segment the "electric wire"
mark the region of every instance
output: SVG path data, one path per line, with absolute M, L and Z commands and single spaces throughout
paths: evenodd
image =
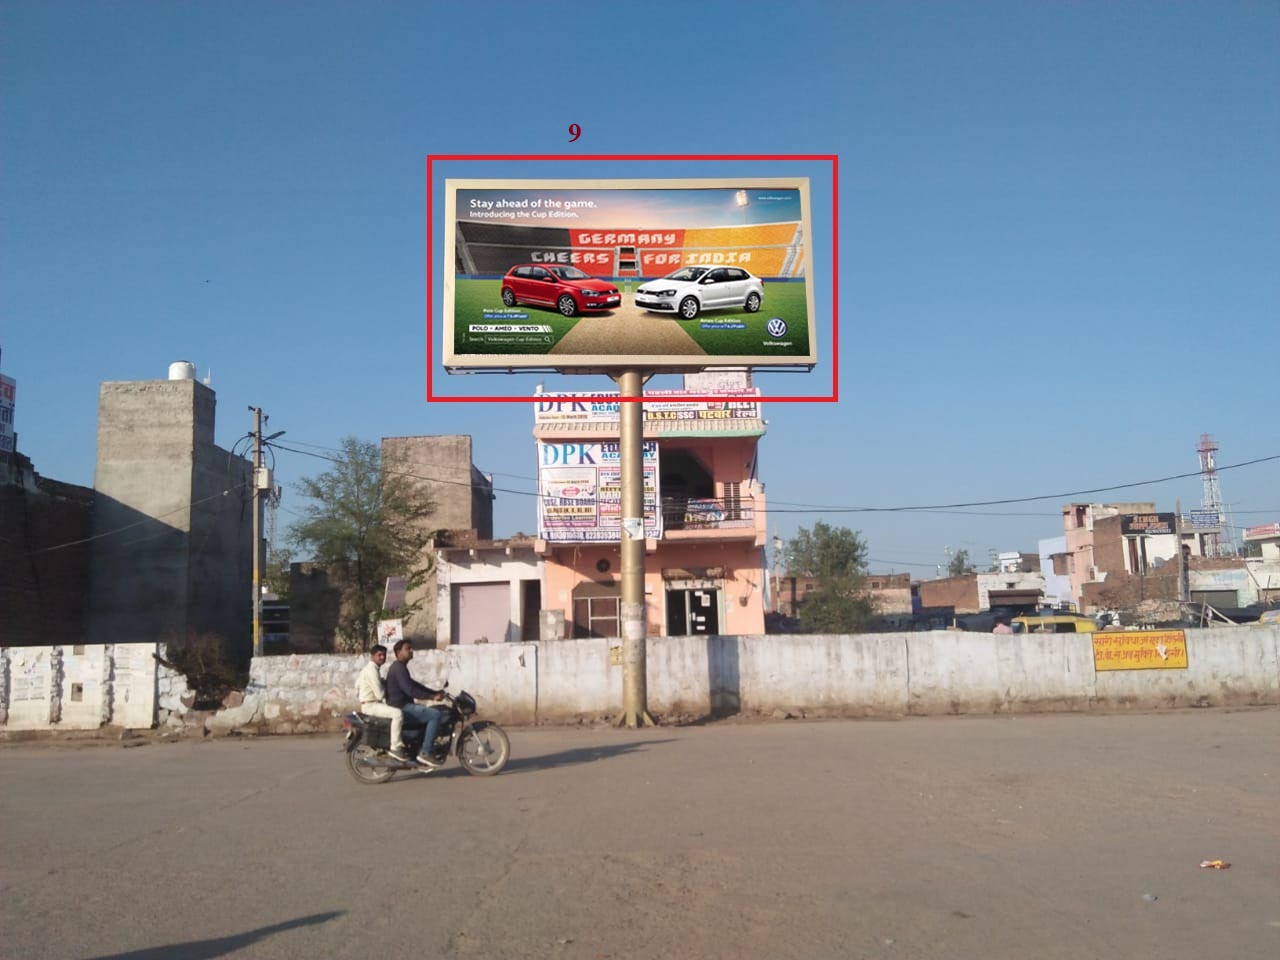
M 879 507 L 859 506 L 808 505 L 795 508 L 766 506 L 765 513 L 935 513 L 973 507 L 994 506 L 1050 500 L 1060 500 L 1118 490 L 1158 484 L 1202 475 L 1200 470 L 1158 478 L 1044 495 L 942 504 L 890 506 Z M 427 476 L 407 471 L 388 469 L 387 473 L 434 482 L 447 483 L 537 498 L 541 496 L 539 492 L 496 487 L 466 481 Z M 1219 472 L 1280 460 L 1280 453 L 1218 467 Z M 282 444 L 272 444 L 282 450 L 337 463 L 340 459 L 308 451 L 294 449 Z M 1025 514 L 1038 517 L 1057 514 Z M 995 512 L 976 515 L 1001 516 Z M 748 494 L 743 500 L 752 499 Z
M 91 542 L 121 533 L 126 531 L 188 510 L 193 507 L 230 494 L 243 488 L 248 488 L 248 483 L 235 485 L 211 495 L 195 500 L 164 513 L 146 517 L 142 519 L 120 527 L 84 538 L 34 550 L 33 553 L 47 553 Z

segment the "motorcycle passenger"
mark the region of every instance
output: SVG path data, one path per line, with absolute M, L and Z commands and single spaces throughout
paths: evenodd
M 439 709 L 415 703 L 417 699 L 440 699 L 440 692 L 416 682 L 410 675 L 407 664 L 413 656 L 412 642 L 403 638 L 394 645 L 395 660 L 390 666 L 386 680 L 387 701 L 391 706 L 400 708 L 405 715 L 424 725 L 425 729 L 422 751 L 416 759 L 419 764 L 434 769 L 442 765 L 430 757 L 430 750 L 444 715 Z
M 381 675 L 381 668 L 387 658 L 387 648 L 378 643 L 370 649 L 370 660 L 361 671 L 357 679 L 357 698 L 359 702 L 359 710 L 362 714 L 389 719 L 391 723 L 390 738 L 392 746 L 389 753 L 398 760 L 409 761 L 411 757 L 402 740 L 403 714 L 401 709 L 390 706 L 387 702 L 384 682 Z

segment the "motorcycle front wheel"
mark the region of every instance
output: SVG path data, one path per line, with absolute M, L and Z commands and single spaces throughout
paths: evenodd
M 348 770 L 356 781 L 364 785 L 372 785 L 387 782 L 395 775 L 395 770 L 377 764 L 377 753 L 375 749 L 364 744 L 359 744 L 346 752 L 346 759 Z
M 459 762 L 468 773 L 478 776 L 488 776 L 496 774 L 504 768 L 510 756 L 510 746 L 508 737 L 498 724 L 488 721 L 479 721 L 463 733 L 458 741 L 457 754 Z

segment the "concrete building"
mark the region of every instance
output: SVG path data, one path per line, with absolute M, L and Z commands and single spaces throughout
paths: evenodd
M 445 532 L 427 548 L 433 556 L 440 546 L 491 539 L 493 535 L 493 503 L 495 498 L 492 480 L 473 465 L 473 441 L 469 435 L 424 436 L 384 437 L 381 442 L 384 469 L 405 472 L 423 494 L 431 499 L 434 509 L 427 523 L 429 529 Z M 439 593 L 438 570 L 434 565 L 422 584 L 410 593 L 406 602 L 422 605 L 404 624 L 404 636 L 424 646 L 449 642 L 448 635 L 437 636 L 440 611 L 437 602 Z
M 234 660 L 247 660 L 252 648 L 251 575 L 252 563 L 251 464 L 214 444 L 216 397 L 212 389 L 179 372 L 181 379 L 103 383 L 100 387 L 90 570 L 88 643 L 181 642 L 198 635 L 217 634 Z
M 1238 558 L 1216 558 L 1189 556 L 1187 560 L 1187 580 L 1186 599 L 1195 604 L 1206 603 L 1223 612 L 1245 611 L 1280 601 L 1280 561 Z M 1168 563 L 1144 573 L 1110 572 L 1102 579 L 1084 584 L 1084 611 L 1115 610 L 1122 612 L 1122 621 L 1127 622 L 1125 614 L 1153 601 L 1175 602 L 1180 598 L 1177 563 Z
M 1280 523 L 1273 523 L 1246 528 L 1243 535 L 1243 540 L 1246 546 L 1256 545 L 1261 559 L 1269 561 L 1280 561 Z
M 39 476 L 28 457 L 15 450 L 0 450 L 0 646 L 83 644 L 89 561 L 93 490 Z
M 1044 590 L 1044 579 L 1040 571 L 1014 571 L 1004 572 L 972 573 L 960 576 L 920 582 L 916 586 L 922 612 L 951 609 L 952 614 L 978 614 L 1000 609 L 1030 613 L 1036 611 L 1041 604 Z
M 1044 581 L 1043 604 L 1058 609 L 1075 609 L 1076 602 L 1069 573 L 1067 540 L 1065 536 L 1038 540 L 1038 549 L 1040 560 L 1040 568 Z
M 429 522 L 432 529 L 447 530 L 474 530 L 478 539 L 487 540 L 493 538 L 493 481 L 474 466 L 472 438 L 468 435 L 426 436 L 383 437 L 381 446 L 385 469 L 401 471 L 409 475 L 420 490 L 431 499 L 435 507 Z
M 1073 582 L 1078 608 L 1086 614 L 1104 610 L 1133 611 L 1150 602 L 1176 603 L 1180 598 L 1226 611 L 1243 611 L 1280 600 L 1280 547 L 1275 558 L 1205 557 L 1206 530 L 1182 526 L 1180 530 L 1169 525 L 1174 514 L 1156 513 L 1151 503 L 1100 505 L 1071 505 L 1064 509 L 1064 522 L 1071 525 L 1084 516 L 1086 528 L 1068 529 L 1067 542 L 1077 544 Z M 1255 542 L 1280 542 L 1280 524 L 1255 529 Z M 1181 542 L 1187 579 L 1180 588 L 1177 550 Z M 1079 561 L 1080 555 L 1090 558 L 1086 568 Z
M 542 606 L 542 562 L 535 550 L 535 538 L 516 537 L 503 540 L 477 540 L 467 545 L 442 547 L 437 550 L 437 570 L 436 631 L 437 645 L 534 641 L 539 640 L 539 617 Z
M 651 392 L 645 405 L 646 477 L 646 622 L 649 635 L 760 634 L 764 629 L 765 491 L 757 475 L 757 443 L 765 432 L 757 391 L 748 390 L 717 402 L 685 400 L 685 391 Z M 619 403 L 578 401 L 570 395 L 550 395 L 536 405 L 534 434 L 538 442 L 540 505 L 538 552 L 545 559 L 542 600 L 545 610 L 563 612 L 566 637 L 618 636 L 621 591 L 618 462 Z

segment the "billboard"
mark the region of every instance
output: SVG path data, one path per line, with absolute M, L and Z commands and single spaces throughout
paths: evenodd
M 807 177 L 722 180 L 446 180 L 443 363 L 448 370 L 529 368 L 584 371 L 628 368 L 697 369 L 720 366 L 812 367 L 816 361 L 809 190 Z
M 1219 511 L 1210 509 L 1190 509 L 1189 514 L 1189 522 L 1193 528 L 1216 529 L 1222 525 Z
M 621 466 L 618 442 L 558 442 L 538 441 L 539 538 L 553 542 L 619 542 L 621 538 Z M 658 446 L 654 440 L 643 443 L 643 501 L 645 537 L 656 539 L 663 535 L 659 495 Z
M 1145 536 L 1174 535 L 1176 523 L 1175 513 L 1170 512 L 1165 513 L 1121 515 L 1121 532 L 1123 536 Z

